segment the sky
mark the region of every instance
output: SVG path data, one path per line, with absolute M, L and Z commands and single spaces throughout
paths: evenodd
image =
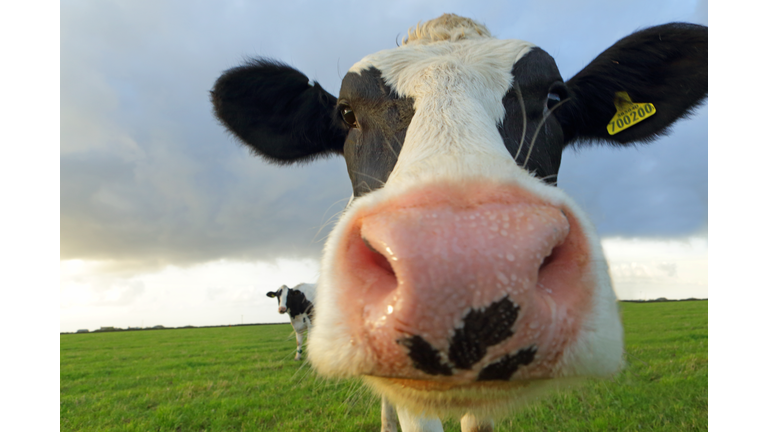
M 265 294 L 276 287 L 316 281 L 323 241 L 352 192 L 342 158 L 328 159 L 301 166 L 276 167 L 251 156 L 212 116 L 208 93 L 219 74 L 253 56 L 277 58 L 295 67 L 336 95 L 346 70 L 366 54 L 393 47 L 411 26 L 450 11 L 483 22 L 495 37 L 531 41 L 553 55 L 566 80 L 614 42 L 640 28 L 678 20 L 708 25 L 707 3 L 699 1 L 651 1 L 628 3 L 609 1 L 472 1 L 305 2 L 73 1 L 60 2 L 60 226 L 59 297 L 60 331 L 74 331 L 80 328 L 205 325 L 288 321 Z M 648 145 L 619 149 L 594 146 L 564 153 L 558 184 L 589 213 L 601 236 L 619 299 L 708 298 L 708 103 L 692 116 L 676 124 L 670 135 Z

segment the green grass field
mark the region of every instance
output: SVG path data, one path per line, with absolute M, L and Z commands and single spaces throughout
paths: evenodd
M 76 334 L 65 334 L 60 337 L 60 425 L 62 431 L 379 431 L 380 401 L 357 381 L 330 381 L 317 378 L 306 363 L 293 361 L 295 342 L 289 325 L 278 325 Z M 607 381 L 590 381 L 583 386 L 553 395 L 496 424 L 496 431 L 662 431 L 707 430 L 708 394 L 708 366 L 707 301 L 657 303 L 622 303 L 626 335 L 627 367 L 618 377 Z M 460 431 L 457 420 L 444 423 L 445 431 Z

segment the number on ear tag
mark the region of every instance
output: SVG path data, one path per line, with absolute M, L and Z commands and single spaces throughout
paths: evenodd
M 614 101 L 617 112 L 613 117 L 607 126 L 608 134 L 613 135 L 638 123 L 655 114 L 656 110 L 652 103 L 634 103 L 626 92 L 617 92 Z

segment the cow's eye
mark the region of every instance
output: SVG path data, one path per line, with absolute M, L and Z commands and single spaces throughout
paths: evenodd
M 565 87 L 563 83 L 559 82 L 551 86 L 547 95 L 546 106 L 545 111 L 551 111 L 557 105 L 568 97 L 567 89 Z
M 356 116 L 355 116 L 354 112 L 349 105 L 339 105 L 339 111 L 344 121 L 348 126 L 353 127 L 358 127 L 357 122 Z
M 547 96 L 547 107 L 549 110 L 553 109 L 555 105 L 561 101 L 561 98 L 559 94 L 553 92 L 549 92 Z

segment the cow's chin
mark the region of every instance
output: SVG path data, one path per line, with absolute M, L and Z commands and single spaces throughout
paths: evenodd
M 523 407 L 538 398 L 554 390 L 569 388 L 583 382 L 585 378 L 537 379 L 506 381 L 491 381 L 464 383 L 364 376 L 364 380 L 373 391 L 385 397 L 394 404 L 408 407 L 411 412 L 437 417 L 460 417 L 468 413 L 483 418 L 494 418 L 508 414 Z

